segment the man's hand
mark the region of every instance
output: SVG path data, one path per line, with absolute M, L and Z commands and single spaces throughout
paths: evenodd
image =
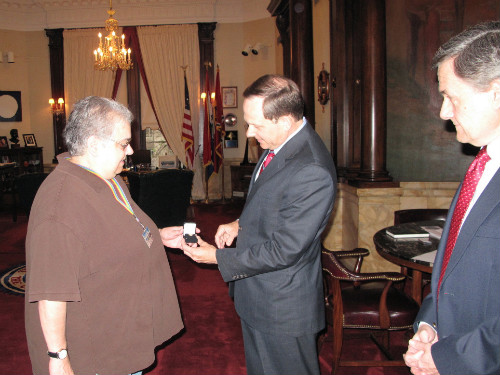
M 182 241 L 181 248 L 187 256 L 188 256 L 196 262 L 200 263 L 217 264 L 216 255 L 216 248 L 208 243 L 204 241 L 198 236 L 198 246 L 195 244 L 191 246 Z
M 159 230 L 163 245 L 172 248 L 180 248 L 183 240 L 183 226 L 173 226 L 171 227 L 166 227 Z M 200 233 L 199 228 L 196 228 L 196 233 Z
M 235 238 L 238 236 L 239 223 L 236 219 L 236 221 L 226 224 L 221 225 L 219 226 L 215 236 L 215 242 L 217 247 L 222 249 L 226 246 L 230 246 Z
M 417 375 L 440 375 L 436 367 L 431 354 L 431 346 L 438 341 L 437 333 L 428 324 L 421 324 L 417 332 L 409 342 L 408 351 L 403 355 L 406 365 L 410 367 L 412 374 Z

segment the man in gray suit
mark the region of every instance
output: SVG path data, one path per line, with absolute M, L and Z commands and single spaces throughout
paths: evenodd
M 235 307 L 241 319 L 248 375 L 267 374 L 285 375 L 302 374 L 319 374 L 316 341 L 317 333 L 324 328 L 324 312 L 320 255 L 321 235 L 327 224 L 332 211 L 336 189 L 336 174 L 332 158 L 318 135 L 303 117 L 304 102 L 297 85 L 289 79 L 275 75 L 266 75 L 256 81 L 245 90 L 243 107 L 245 120 L 248 124 L 247 137 L 255 137 L 265 151 L 254 171 L 245 205 L 239 220 L 219 226 L 215 239 L 218 249 L 199 239 L 199 247 L 183 247 L 184 252 L 197 262 L 217 263 L 224 280 L 230 283 L 230 293 L 234 298 Z M 236 248 L 223 248 L 230 245 L 238 237 Z
M 452 121 L 456 128 L 458 141 L 482 148 L 466 175 L 453 200 L 438 250 L 432 276 L 431 293 L 424 299 L 414 327 L 416 333 L 410 342 L 405 361 L 415 375 L 500 374 L 500 368 L 500 136 L 500 21 L 481 24 L 471 28 L 454 37 L 440 48 L 434 58 L 434 66 L 438 68 L 439 89 L 444 97 L 440 115 L 443 119 Z

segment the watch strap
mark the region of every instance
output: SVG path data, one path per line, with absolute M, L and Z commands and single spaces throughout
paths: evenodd
M 53 352 L 47 351 L 48 356 L 52 358 L 61 359 L 63 359 L 67 357 L 67 351 L 66 349 L 62 349 L 57 352 Z

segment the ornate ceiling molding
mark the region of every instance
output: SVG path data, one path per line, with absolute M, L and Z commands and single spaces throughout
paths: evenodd
M 232 23 L 240 23 L 270 17 L 266 9 L 269 0 L 121 0 L 113 0 L 113 7 L 116 11 L 115 17 L 119 20 L 119 26 L 171 24 L 207 22 Z M 0 0 L 0 29 L 22 31 L 33 31 L 57 28 L 72 28 L 103 27 L 109 7 L 109 0 Z

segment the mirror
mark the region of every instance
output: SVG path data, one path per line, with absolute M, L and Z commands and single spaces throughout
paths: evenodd
M 236 126 L 237 122 L 237 116 L 231 113 L 229 113 L 225 116 L 224 117 L 224 126 L 230 128 Z

